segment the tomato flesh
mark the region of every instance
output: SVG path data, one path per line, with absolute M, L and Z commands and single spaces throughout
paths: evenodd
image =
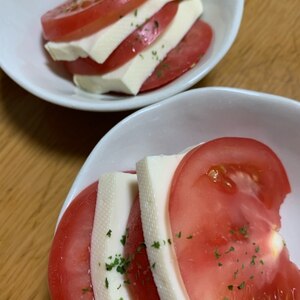
M 140 90 L 141 92 L 151 90 L 162 86 L 172 81 L 180 76 L 186 72 L 194 66 L 201 58 L 207 51 L 211 43 L 212 38 L 213 34 L 211 27 L 206 23 L 201 20 L 197 20 L 186 35 L 178 45 L 172 50 L 168 54 L 164 60 L 157 66 L 155 70 L 152 74 L 143 84 Z
M 142 228 L 141 217 L 141 213 L 140 208 L 139 199 L 136 199 L 131 209 L 129 217 L 127 226 L 128 230 L 128 235 L 124 249 L 125 257 L 130 258 L 130 264 L 128 269 L 126 275 L 130 282 L 131 283 L 128 287 L 134 300 L 155 300 L 159 300 L 157 289 L 153 278 L 147 255 Z
M 118 46 L 118 47 L 108 58 L 102 65 L 89 58 L 80 58 L 74 61 L 64 62 L 67 68 L 71 74 L 92 75 L 99 75 L 113 70 L 121 66 L 137 55 L 148 46 L 152 44 L 165 30 L 176 14 L 179 2 L 174 1 L 168 3 L 160 10 L 155 14 L 151 18 L 138 28 Z
M 90 246 L 93 222 L 97 195 L 97 189 L 98 183 L 96 182 L 80 193 L 72 202 L 64 214 L 57 229 L 50 252 L 48 272 L 48 282 L 51 299 L 56 300 L 62 299 L 66 300 L 70 299 L 93 299 L 93 294 L 90 273 Z
M 182 277 L 190 299 L 254 299 L 276 299 L 273 295 L 280 295 L 284 299 L 299 299 L 300 273 L 296 266 L 289 260 L 287 251 L 277 231 L 280 227 L 279 209 L 286 195 L 290 190 L 289 182 L 283 166 L 278 158 L 270 148 L 252 139 L 238 138 L 221 138 L 201 145 L 186 155 L 181 162 L 174 175 L 171 190 L 169 204 L 170 220 L 175 249 Z M 182 238 L 177 238 L 180 231 Z
M 107 26 L 113 23 L 146 1 L 147 0 L 81 0 L 77 1 L 69 0 L 64 3 L 45 13 L 41 19 L 44 38 L 51 41 L 67 41 L 76 40 L 94 33 Z

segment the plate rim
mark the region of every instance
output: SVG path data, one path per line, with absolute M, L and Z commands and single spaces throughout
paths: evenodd
M 271 103 L 274 103 L 282 105 L 287 105 L 299 110 L 300 113 L 300 98 L 298 102 L 298 100 L 286 97 L 279 95 L 259 91 L 228 87 L 218 86 L 214 87 L 209 87 L 199 88 L 188 90 L 146 107 L 140 109 L 134 112 L 123 119 L 110 129 L 96 144 L 90 153 L 85 160 L 72 183 L 70 187 L 69 191 L 62 204 L 60 212 L 57 220 L 56 229 L 65 211 L 70 204 L 74 199 L 82 190 L 78 190 L 78 183 L 83 179 L 81 179 L 89 168 L 89 164 L 93 161 L 95 155 L 110 136 L 121 127 L 128 122 L 142 114 L 146 113 L 151 110 L 155 109 L 159 109 L 159 107 L 168 105 L 168 104 L 173 102 L 182 101 L 181 98 L 194 94 L 199 95 L 209 93 L 221 93 L 241 95 L 246 95 L 255 98 L 264 98 Z M 94 183 L 92 178 L 89 184 Z

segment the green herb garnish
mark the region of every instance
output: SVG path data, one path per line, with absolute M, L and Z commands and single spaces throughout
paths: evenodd
M 218 250 L 219 249 L 215 249 L 214 252 L 214 257 L 215 255 L 216 259 L 218 259 L 222 256 L 221 255 Z
M 181 238 L 182 233 L 181 232 L 181 231 L 177 233 L 176 236 L 177 238 Z
M 250 262 L 251 265 L 255 265 L 255 259 L 258 257 L 255 255 L 253 255 Z
M 85 287 L 87 288 L 82 288 L 82 291 L 84 294 L 88 292 L 91 292 L 91 287 Z
M 161 248 L 160 247 L 160 245 L 159 241 L 154 241 L 152 245 L 150 246 L 157 249 Z
M 142 249 L 146 248 L 146 247 L 145 243 L 142 243 L 137 247 L 136 252 L 139 253 L 143 250 Z
M 246 237 L 248 237 L 248 230 L 247 226 L 242 226 L 244 227 L 239 228 L 239 233 Z
M 232 291 L 233 289 L 233 285 L 228 285 L 227 288 Z
M 245 282 L 243 281 L 240 285 L 239 284 L 237 288 L 240 290 L 244 288 L 245 288 Z
M 230 252 L 232 252 L 236 249 L 232 246 L 224 253 L 226 254 Z

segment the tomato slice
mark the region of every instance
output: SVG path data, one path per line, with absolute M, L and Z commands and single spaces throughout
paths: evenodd
M 128 235 L 124 249 L 125 258 L 126 257 L 130 258 L 130 264 L 127 270 L 126 275 L 129 280 L 131 284 L 128 286 L 134 299 L 139 300 L 145 299 L 146 300 L 159 300 L 157 289 L 153 278 L 144 242 L 144 238 L 142 229 L 141 216 L 140 206 L 139 199 L 136 199 L 131 209 L 129 217 L 127 226 L 128 230 Z
M 174 1 L 168 3 L 147 21 L 133 32 L 130 36 L 125 39 L 103 64 L 99 64 L 90 58 L 80 58 L 74 61 L 64 62 L 67 68 L 71 74 L 92 75 L 99 75 L 113 70 L 123 65 L 138 54 L 148 46 L 152 44 L 165 30 L 176 14 L 179 2 Z
M 164 60 L 157 66 L 155 70 L 149 78 L 145 81 L 140 90 L 141 92 L 146 91 L 160 87 L 168 83 L 177 78 L 186 72 L 194 66 L 201 58 L 205 54 L 211 43 L 212 38 L 213 34 L 211 27 L 206 23 L 201 20 L 197 20 L 190 30 L 178 45 L 172 50 L 168 54 Z
M 66 211 L 57 229 L 53 242 L 49 258 L 48 277 L 48 281 L 51 299 L 56 300 L 62 299 L 66 300 L 70 299 L 93 299 L 93 294 L 90 273 L 90 246 L 93 222 L 97 195 L 97 189 L 98 183 L 96 182 L 89 186 L 74 199 Z
M 116 21 L 146 1 L 147 0 L 69 0 L 64 3 L 45 13 L 41 19 L 44 37 L 46 40 L 57 41 L 67 41 L 76 40 L 94 33 Z
M 176 253 L 182 277 L 190 299 L 300 299 L 291 297 L 299 293 L 300 279 L 300 273 L 296 266 L 289 261 L 288 253 L 277 231 L 280 226 L 279 208 L 290 189 L 289 181 L 283 166 L 279 159 L 270 148 L 255 140 L 243 138 L 220 138 L 201 145 L 190 152 L 183 158 L 174 175 L 170 195 L 169 203 L 170 221 Z

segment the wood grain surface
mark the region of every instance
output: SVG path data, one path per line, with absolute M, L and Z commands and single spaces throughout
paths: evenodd
M 47 260 L 55 225 L 60 208 L 77 173 L 88 155 L 99 139 L 113 126 L 131 112 L 104 113 L 95 113 L 75 111 L 50 104 L 35 97 L 21 88 L 0 69 L 0 241 L 0 299 L 49 299 L 47 284 Z M 196 87 L 215 86 L 223 86 L 243 88 L 272 93 L 300 100 L 300 0 L 266 0 L 247 0 L 242 23 L 238 36 L 232 48 L 217 67 L 199 83 Z

